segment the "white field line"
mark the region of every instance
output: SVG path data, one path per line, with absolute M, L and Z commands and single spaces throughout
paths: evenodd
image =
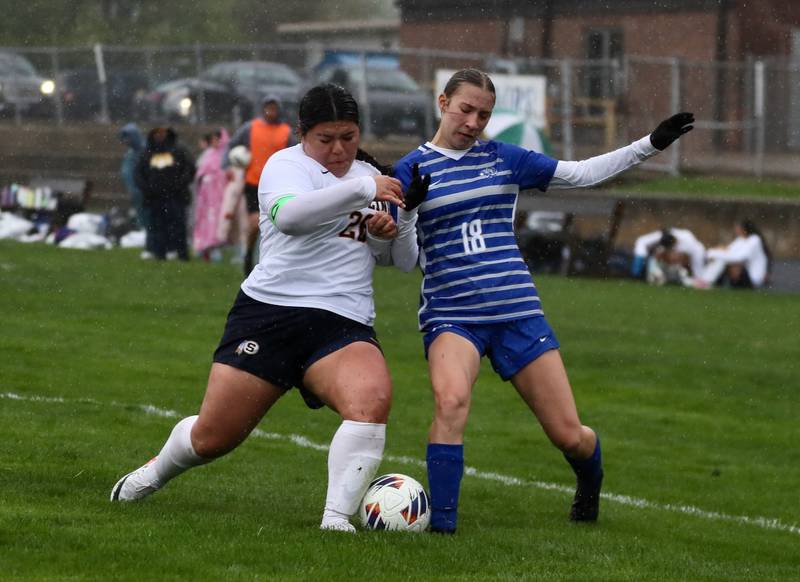
M 641 509 L 650 509 L 684 514 L 709 520 L 730 522 L 800 535 L 800 526 L 786 524 L 775 518 L 740 516 L 705 510 L 689 505 L 663 504 L 625 495 L 603 492 L 600 496 L 606 500 Z M 65 404 L 72 402 L 92 404 L 101 406 L 132 407 L 139 409 L 147 414 L 170 418 L 182 418 L 187 416 L 172 410 L 162 409 L 149 404 L 141 405 L 130 405 L 117 402 L 102 402 L 92 398 L 66 399 L 60 397 L 26 396 L 7 392 L 0 394 L 0 399 Z M 571 495 L 574 491 L 573 487 L 535 480 L 526 480 L 493 472 L 481 471 L 473 467 L 465 466 L 465 475 L 484 480 L 498 482 L 507 486 L 533 487 L 538 489 L 561 492 Z M 270 440 L 287 441 L 300 447 L 321 451 L 328 451 L 328 445 L 314 442 L 302 435 L 267 432 L 260 429 L 253 429 L 252 435 Z M 384 455 L 384 459 L 391 462 L 425 468 L 425 460 L 404 456 Z

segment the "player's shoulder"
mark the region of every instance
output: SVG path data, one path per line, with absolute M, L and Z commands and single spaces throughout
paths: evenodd
M 423 144 L 409 152 L 398 161 L 394 166 L 411 166 L 415 163 L 423 163 L 426 159 L 430 159 L 436 152 L 425 144 Z
M 303 152 L 301 143 L 296 145 L 279 150 L 270 156 L 267 162 L 267 164 L 274 166 L 278 164 L 285 165 L 298 164 L 304 167 L 310 167 L 312 163 L 316 163 Z
M 265 165 L 264 173 L 271 174 L 280 174 L 285 176 L 299 174 L 306 174 L 313 173 L 315 168 L 320 167 L 317 162 L 305 155 L 300 144 L 277 151 L 271 155 Z
M 348 174 L 352 174 L 352 177 L 373 176 L 381 175 L 381 171 L 370 163 L 362 160 L 354 160 L 353 164 Z
M 481 151 L 488 153 L 494 153 L 498 155 L 522 155 L 527 154 L 531 151 L 517 145 L 493 140 L 481 141 Z

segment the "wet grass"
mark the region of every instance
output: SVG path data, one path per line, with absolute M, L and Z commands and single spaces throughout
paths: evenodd
M 282 399 L 259 426 L 272 438 L 252 438 L 229 456 L 184 475 L 144 503 L 120 506 L 106 500 L 116 478 L 156 453 L 176 419 L 147 412 L 143 404 L 187 416 L 198 409 L 212 353 L 238 285 L 238 268 L 230 265 L 145 263 L 127 251 L 85 252 L 0 242 L 0 296 L 3 300 L 0 367 L 0 571 L 4 579 L 346 579 L 582 579 L 663 580 L 794 579 L 800 571 L 797 489 L 800 473 L 796 420 L 800 414 L 798 301 L 791 296 L 649 287 L 631 282 L 536 278 L 546 312 L 558 335 L 583 420 L 601 432 L 606 462 L 606 491 L 618 497 L 604 499 L 601 520 L 595 527 L 575 527 L 566 520 L 570 494 L 543 484 L 571 487 L 571 473 L 512 389 L 484 366 L 475 393 L 466 442 L 466 462 L 478 472 L 464 477 L 459 529 L 455 537 L 362 533 L 356 536 L 324 534 L 316 529 L 325 495 L 326 452 L 296 446 L 285 435 L 297 434 L 326 445 L 339 423 L 332 411 L 307 411 L 296 392 Z M 394 379 L 395 395 L 383 472 L 406 472 L 425 482 L 422 465 L 431 401 L 415 318 L 419 277 L 381 268 L 376 273 L 378 330 Z M 490 478 L 492 472 L 529 484 L 507 484 Z
M 772 199 L 781 200 L 800 201 L 800 189 L 797 181 L 753 178 L 699 175 L 687 174 L 675 177 L 663 176 L 654 176 L 649 173 L 638 172 L 605 185 L 607 189 L 638 194 L 677 197 L 699 197 L 768 200 Z

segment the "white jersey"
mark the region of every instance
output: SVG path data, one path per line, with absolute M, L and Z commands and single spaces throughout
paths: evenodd
M 259 262 L 242 285 L 242 290 L 251 298 L 270 304 L 324 309 L 371 326 L 375 316 L 372 286 L 372 275 L 376 260 L 367 242 L 366 218 L 375 212 L 375 206 L 388 212 L 388 204 L 381 202 L 371 203 L 375 196 L 376 187 L 373 178 L 380 172 L 369 164 L 356 160 L 343 178 L 337 178 L 323 166 L 305 154 L 301 144 L 274 153 L 264 167 L 259 184 L 260 227 L 261 237 Z M 305 215 L 315 215 L 315 210 L 325 206 L 325 211 L 314 217 L 310 228 L 291 228 L 281 225 L 280 220 L 284 207 L 280 206 L 280 200 L 290 197 L 297 202 L 316 200 L 314 192 L 332 187 L 334 194 L 322 204 L 314 203 L 314 208 Z
M 764 283 L 768 272 L 769 260 L 764 248 L 761 237 L 755 234 L 742 237 L 738 237 L 723 249 L 710 249 L 707 254 L 709 259 L 713 261 L 718 261 L 725 264 L 740 263 L 744 265 L 752 282 L 755 287 L 761 287 Z
M 674 250 L 679 253 L 685 253 L 689 258 L 693 276 L 699 276 L 704 266 L 706 250 L 704 245 L 698 240 L 692 232 L 687 229 L 673 228 L 669 228 L 667 231 L 675 237 L 675 243 Z M 648 233 L 637 238 L 634 245 L 634 256 L 646 258 L 654 246 L 658 244 L 662 237 L 664 232 L 663 230 Z

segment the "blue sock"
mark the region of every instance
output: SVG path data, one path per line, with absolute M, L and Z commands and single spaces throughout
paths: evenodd
M 454 531 L 456 527 L 458 499 L 464 464 L 463 457 L 463 445 L 435 444 L 428 444 L 426 457 L 431 508 L 431 528 L 446 531 Z
M 598 480 L 602 478 L 603 473 L 600 441 L 599 436 L 596 439 L 596 445 L 593 453 L 588 459 L 575 459 L 565 454 L 564 456 L 572 467 L 579 481 L 586 484 L 596 484 Z

